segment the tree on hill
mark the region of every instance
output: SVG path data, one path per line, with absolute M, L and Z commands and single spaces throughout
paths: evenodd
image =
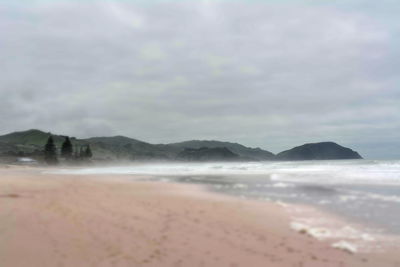
M 58 163 L 56 147 L 52 136 L 51 135 L 48 139 L 44 149 L 44 154 L 45 160 L 47 164 L 53 165 Z
M 93 155 L 91 150 L 90 145 L 87 145 L 84 153 L 84 157 L 87 158 L 91 158 Z
M 85 146 L 77 146 L 75 147 L 75 151 L 72 158 L 74 160 L 77 162 L 84 162 L 88 159 L 92 157 L 92 152 L 89 144 Z
M 71 142 L 68 136 L 67 137 L 66 135 L 65 140 L 62 145 L 61 151 L 61 155 L 65 158 L 67 159 L 71 159 L 72 157 L 73 151 L 73 147 Z

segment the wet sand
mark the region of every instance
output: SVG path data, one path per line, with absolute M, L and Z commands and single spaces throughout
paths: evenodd
M 400 256 L 393 251 L 386 251 L 378 253 L 360 253 L 352 254 L 332 248 L 329 243 L 320 242 L 308 236 L 290 230 L 290 219 L 284 208 L 272 203 L 243 200 L 210 193 L 196 186 L 148 182 L 129 182 L 121 176 L 84 176 L 41 174 L 43 170 L 39 168 L 7 167 L 2 166 L 0 170 L 0 265 L 5 267 L 46 266 L 191 266 L 253 266 L 381 266 L 400 266 Z

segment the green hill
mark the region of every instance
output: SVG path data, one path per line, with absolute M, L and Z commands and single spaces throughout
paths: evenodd
M 48 137 L 49 137 L 50 133 L 46 133 L 42 131 L 34 129 L 32 129 L 27 131 L 15 132 L 1 136 L 0 137 L 0 142 L 8 143 L 10 144 L 31 145 L 43 146 L 46 142 Z
M 0 142 L 12 144 L 22 145 L 29 146 L 43 147 L 46 143 L 49 136 L 52 135 L 56 145 L 61 145 L 65 138 L 65 135 L 58 135 L 43 131 L 35 129 L 31 129 L 31 130 L 15 132 L 1 136 L 0 137 Z M 73 140 L 77 140 L 76 138 L 72 138 Z
M 246 147 L 238 143 L 224 142 L 212 140 L 193 140 L 177 143 L 172 143 L 168 145 L 172 146 L 177 147 L 183 150 L 183 149 L 187 148 L 194 149 L 198 149 L 203 147 L 212 148 L 221 148 L 225 147 L 235 154 L 239 155 L 241 158 L 251 160 L 270 160 L 274 158 L 274 154 L 268 151 L 258 148 L 254 148 Z
M 91 146 L 95 156 L 100 158 L 117 159 L 126 159 L 130 160 L 141 159 L 166 159 L 173 158 L 169 150 L 165 147 L 148 143 L 134 139 L 122 136 L 116 136 L 112 137 L 97 137 L 86 139 L 82 139 L 81 142 L 87 143 Z
M 1 136 L 0 137 L 0 143 L 11 145 L 13 145 L 13 149 L 12 151 L 17 153 L 21 152 L 26 153 L 31 153 L 41 151 L 46 143 L 48 138 L 52 134 L 50 133 L 35 129 L 31 129 L 31 130 L 15 132 Z M 53 135 L 55 143 L 59 148 L 64 140 L 64 136 L 57 135 Z
M 186 148 L 181 152 L 177 155 L 177 159 L 185 161 L 236 161 L 240 159 L 240 157 L 236 154 L 230 151 L 228 148 L 224 147 L 217 147 L 213 148 L 203 147 L 202 148 L 194 149 L 190 148 Z
M 96 137 L 84 139 L 70 138 L 75 150 L 79 151 L 83 146 L 90 145 L 93 153 L 93 159 L 106 161 L 123 160 L 180 160 L 184 159 L 197 160 L 206 160 L 211 159 L 226 160 L 309 160 L 332 159 L 357 159 L 361 157 L 358 153 L 348 148 L 343 147 L 333 142 L 327 142 L 310 144 L 306 144 L 280 153 L 275 156 L 273 153 L 259 148 L 250 148 L 237 143 L 225 142 L 210 140 L 194 140 L 177 143 L 165 144 L 152 144 L 138 140 L 123 136 L 114 136 L 112 137 Z M 44 146 L 51 133 L 33 129 L 26 131 L 15 132 L 0 136 L 0 155 L 25 155 L 35 157 L 41 157 Z M 60 149 L 65 136 L 52 134 L 57 148 Z
M 362 159 L 362 157 L 356 152 L 348 148 L 339 145 L 333 142 L 323 142 L 319 143 L 313 143 L 305 144 L 301 146 L 295 147 L 289 150 L 284 151 L 276 155 L 276 159 L 281 160 L 322 160 L 345 159 Z

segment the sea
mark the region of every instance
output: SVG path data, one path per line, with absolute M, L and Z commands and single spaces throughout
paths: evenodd
M 289 207 L 293 204 L 303 204 L 337 215 L 357 224 L 363 225 L 370 229 L 359 232 L 347 225 L 342 227 L 343 231 L 335 234 L 346 236 L 353 235 L 365 241 L 372 241 L 377 234 L 400 235 L 400 160 L 334 160 L 330 161 L 294 161 L 280 162 L 272 161 L 250 162 L 218 162 L 196 163 L 139 163 L 127 166 L 97 167 L 78 169 L 61 170 L 61 172 L 72 174 L 125 174 L 128 179 L 137 179 L 134 175 L 145 175 L 151 176 L 145 180 L 166 182 L 200 184 L 212 191 L 246 199 L 254 199 L 264 201 L 273 201 L 285 207 Z M 309 215 L 293 219 L 292 228 L 303 231 L 308 227 L 309 233 L 317 238 L 322 238 L 329 233 L 333 233 L 333 229 L 329 229 L 323 225 L 324 218 L 310 218 Z

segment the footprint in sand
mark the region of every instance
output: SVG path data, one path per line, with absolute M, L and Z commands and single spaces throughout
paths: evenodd
M 13 193 L 8 194 L 0 195 L 0 197 L 7 198 L 20 198 L 21 196 L 21 195 Z

